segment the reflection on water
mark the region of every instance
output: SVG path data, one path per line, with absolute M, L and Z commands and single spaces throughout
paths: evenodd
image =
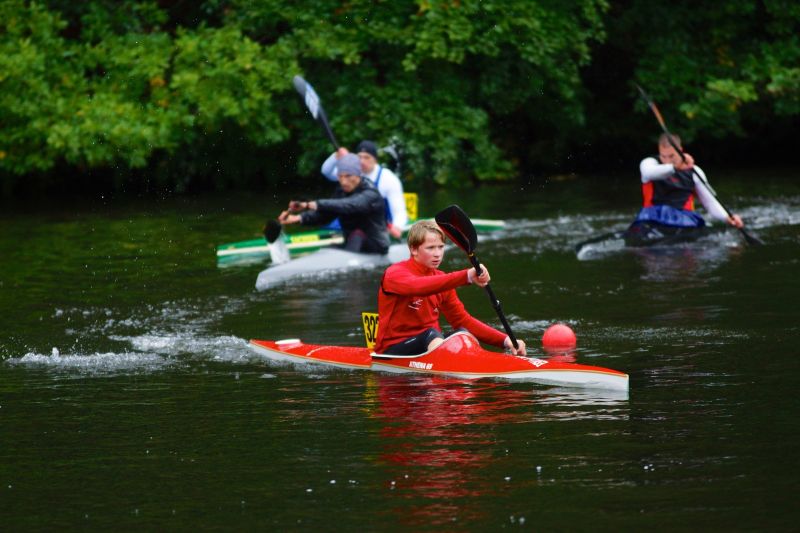
M 642 281 L 668 282 L 679 281 L 685 284 L 696 284 L 699 280 L 706 284 L 708 275 L 720 266 L 731 259 L 742 254 L 745 246 L 735 244 L 731 245 L 728 240 L 708 238 L 699 240 L 695 243 L 677 246 L 670 246 L 629 249 L 630 253 L 636 257 L 645 270 L 641 277 Z
M 510 426 L 557 420 L 598 419 L 623 419 L 628 417 L 627 393 L 565 389 L 542 389 L 520 388 L 508 384 L 489 381 L 472 382 L 435 376 L 414 377 L 374 374 L 368 378 L 370 394 L 374 399 L 374 410 L 369 414 L 383 423 L 379 434 L 382 452 L 377 460 L 389 468 L 390 489 L 397 491 L 396 498 L 415 501 L 412 507 L 403 502 L 397 504 L 396 517 L 405 526 L 428 524 L 450 524 L 455 520 L 468 522 L 482 519 L 485 512 L 481 506 L 470 504 L 470 499 L 490 497 L 497 490 L 495 485 L 485 483 L 484 476 L 495 468 L 501 457 L 496 454 Z
M 8 439 L 0 512 L 8 530 L 31 529 L 31 524 L 68 524 L 68 529 L 144 529 L 156 522 L 169 528 L 330 529 L 333 518 L 355 527 L 385 519 L 408 526 L 445 525 L 444 529 L 500 530 L 512 514 L 543 530 L 591 530 L 597 516 L 616 519 L 617 530 L 659 525 L 691 531 L 701 519 L 725 529 L 785 529 L 797 478 L 785 467 L 797 442 L 795 389 L 800 205 L 795 176 L 778 187 L 787 198 L 747 198 L 759 205 L 737 209 L 767 244 L 759 249 L 745 246 L 735 232 L 680 248 L 609 252 L 593 261 L 577 261 L 573 245 L 589 236 L 624 228 L 633 216 L 628 206 L 604 213 L 580 208 L 586 192 L 576 188 L 563 195 L 520 195 L 511 214 L 508 188 L 461 192 L 451 191 L 426 213 L 456 201 L 475 217 L 515 217 L 504 230 L 480 238 L 480 258 L 490 269 L 514 330 L 536 351 L 535 339 L 554 319 L 574 325 L 579 336 L 578 361 L 625 370 L 631 374 L 631 399 L 608 391 L 549 388 L 536 385 L 277 367 L 258 358 L 247 346 L 247 339 L 293 337 L 319 344 L 363 344 L 359 312 L 374 309 L 381 270 L 327 277 L 261 294 L 252 288 L 261 265 L 221 269 L 215 265 L 213 243 L 236 240 L 263 223 L 261 199 L 231 212 L 232 200 L 130 209 L 124 217 L 89 213 L 0 217 L 0 348 L 0 415 Z M 483 291 L 465 287 L 460 294 L 471 313 L 499 327 Z M 448 258 L 447 269 L 466 268 L 468 261 L 459 251 Z M 72 519 L 57 504 L 71 495 Z

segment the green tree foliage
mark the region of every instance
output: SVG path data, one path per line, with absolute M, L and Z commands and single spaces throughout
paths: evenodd
M 747 134 L 745 125 L 766 126 L 776 119 L 781 120 L 800 115 L 800 4 L 791 0 L 735 0 L 723 2 L 680 2 L 658 3 L 639 0 L 626 10 L 619 29 L 622 34 L 635 35 L 632 27 L 637 24 L 653 30 L 638 32 L 643 37 L 632 45 L 637 49 L 635 77 L 648 87 L 663 109 L 671 109 L 674 124 L 689 138 L 702 134 L 719 137 Z
M 655 98 L 672 127 L 689 139 L 697 135 L 742 135 L 753 125 L 766 129 L 775 121 L 791 123 L 800 111 L 800 6 L 792 0 L 734 0 L 727 2 L 657 2 L 637 0 L 609 4 L 606 0 L 331 0 L 213 0 L 181 2 L 119 0 L 47 1 L 4 0 L 0 5 L 0 173 L 8 178 L 68 169 L 83 173 L 117 173 L 132 179 L 160 175 L 168 185 L 196 181 L 226 187 L 231 173 L 259 174 L 273 184 L 294 174 L 315 175 L 320 161 L 332 149 L 293 91 L 292 76 L 302 74 L 319 92 L 339 141 L 351 148 L 363 138 L 400 144 L 407 179 L 448 184 L 503 179 L 554 160 L 558 166 L 605 135 L 619 145 L 639 135 L 642 120 L 651 120 L 630 82 L 639 81 Z
M 191 158 L 207 136 L 229 135 L 241 139 L 242 146 L 275 146 L 292 139 L 301 146 L 300 172 L 311 173 L 329 148 L 293 93 L 291 77 L 301 72 L 317 87 L 342 142 L 351 147 L 362 138 L 400 141 L 411 175 L 443 183 L 460 178 L 495 179 L 510 177 L 515 169 L 501 149 L 503 131 L 492 124 L 493 114 L 508 115 L 557 99 L 564 111 L 560 119 L 580 124 L 579 67 L 589 61 L 589 41 L 602 38 L 603 0 L 584 0 L 568 3 L 521 0 L 374 1 L 366 0 L 298 2 L 290 1 L 206 1 L 186 12 L 169 3 L 97 0 L 77 3 L 62 1 L 36 3 L 8 0 L 0 8 L 0 169 L 16 174 L 45 171 L 62 161 L 76 168 L 142 168 L 160 157 Z
M 491 117 L 540 116 L 532 110 L 559 103 L 560 113 L 545 113 L 542 120 L 577 125 L 584 119 L 579 93 L 579 69 L 589 61 L 589 42 L 603 38 L 602 16 L 606 3 L 602 0 L 563 2 L 520 0 L 371 1 L 363 0 L 313 2 L 309 9 L 298 9 L 294 1 L 251 2 L 245 0 L 229 2 L 227 22 L 235 22 L 257 41 L 284 43 L 295 50 L 307 76 L 325 101 L 334 129 L 350 147 L 363 137 L 385 142 L 397 138 L 402 145 L 410 178 L 417 176 L 441 183 L 508 178 L 517 170 L 501 147 L 506 132 Z M 318 132 L 313 139 L 302 139 L 310 158 L 301 158 L 301 170 L 308 171 L 319 162 Z
M 2 4 L 3 37 L 0 43 L 0 162 L 3 169 L 18 174 L 50 169 L 61 160 L 75 166 L 88 168 L 120 166 L 128 168 L 144 167 L 159 150 L 171 153 L 191 150 L 198 137 L 232 125 L 255 142 L 266 144 L 283 141 L 290 135 L 271 99 L 274 93 L 285 90 L 285 73 L 298 70 L 292 55 L 282 47 L 264 48 L 243 35 L 235 26 L 212 29 L 204 27 L 167 33 L 158 24 L 166 18 L 154 3 L 126 2 L 114 9 L 101 10 L 90 2 L 79 16 L 80 38 L 67 38 L 70 26 L 57 10 L 48 10 L 40 4 L 11 1 Z

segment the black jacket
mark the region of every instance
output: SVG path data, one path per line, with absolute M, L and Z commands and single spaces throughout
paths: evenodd
M 313 211 L 307 211 L 301 214 L 301 224 L 306 225 L 326 225 L 338 217 L 346 240 L 354 230 L 359 229 L 365 233 L 370 244 L 369 248 L 383 254 L 388 253 L 389 239 L 385 214 L 385 205 L 384 200 L 374 185 L 367 179 L 362 177 L 359 185 L 351 193 L 346 193 L 338 186 L 332 198 L 317 200 L 317 209 Z

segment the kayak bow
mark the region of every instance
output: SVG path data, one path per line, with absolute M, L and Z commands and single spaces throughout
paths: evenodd
M 622 372 L 602 367 L 509 355 L 483 349 L 475 337 L 466 332 L 457 332 L 446 339 L 444 343 L 433 350 L 417 356 L 396 356 L 376 354 L 368 348 L 360 347 L 326 346 L 305 344 L 298 339 L 290 339 L 278 341 L 250 340 L 250 346 L 257 352 L 273 360 L 305 364 L 320 364 L 349 369 L 366 369 L 394 373 L 408 373 L 449 376 L 465 379 L 493 378 L 502 380 L 540 383 L 550 385 L 628 391 L 628 375 Z
M 288 281 L 310 276 L 316 276 L 321 274 L 380 267 L 389 265 L 409 258 L 409 248 L 404 244 L 394 244 L 389 247 L 388 253 L 383 255 L 379 254 L 358 253 L 336 248 L 325 248 L 301 257 L 283 263 L 270 265 L 259 273 L 256 282 L 256 290 L 263 291 L 281 285 Z

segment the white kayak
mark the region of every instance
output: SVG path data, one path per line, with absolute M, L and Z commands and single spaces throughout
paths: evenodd
M 256 283 L 256 289 L 262 291 L 282 284 L 288 281 L 305 277 L 315 277 L 323 273 L 338 272 L 359 269 L 364 269 L 385 266 L 408 259 L 410 255 L 407 244 L 393 244 L 386 255 L 357 253 L 337 248 L 325 248 L 307 255 L 279 264 L 272 265 L 259 273 Z

